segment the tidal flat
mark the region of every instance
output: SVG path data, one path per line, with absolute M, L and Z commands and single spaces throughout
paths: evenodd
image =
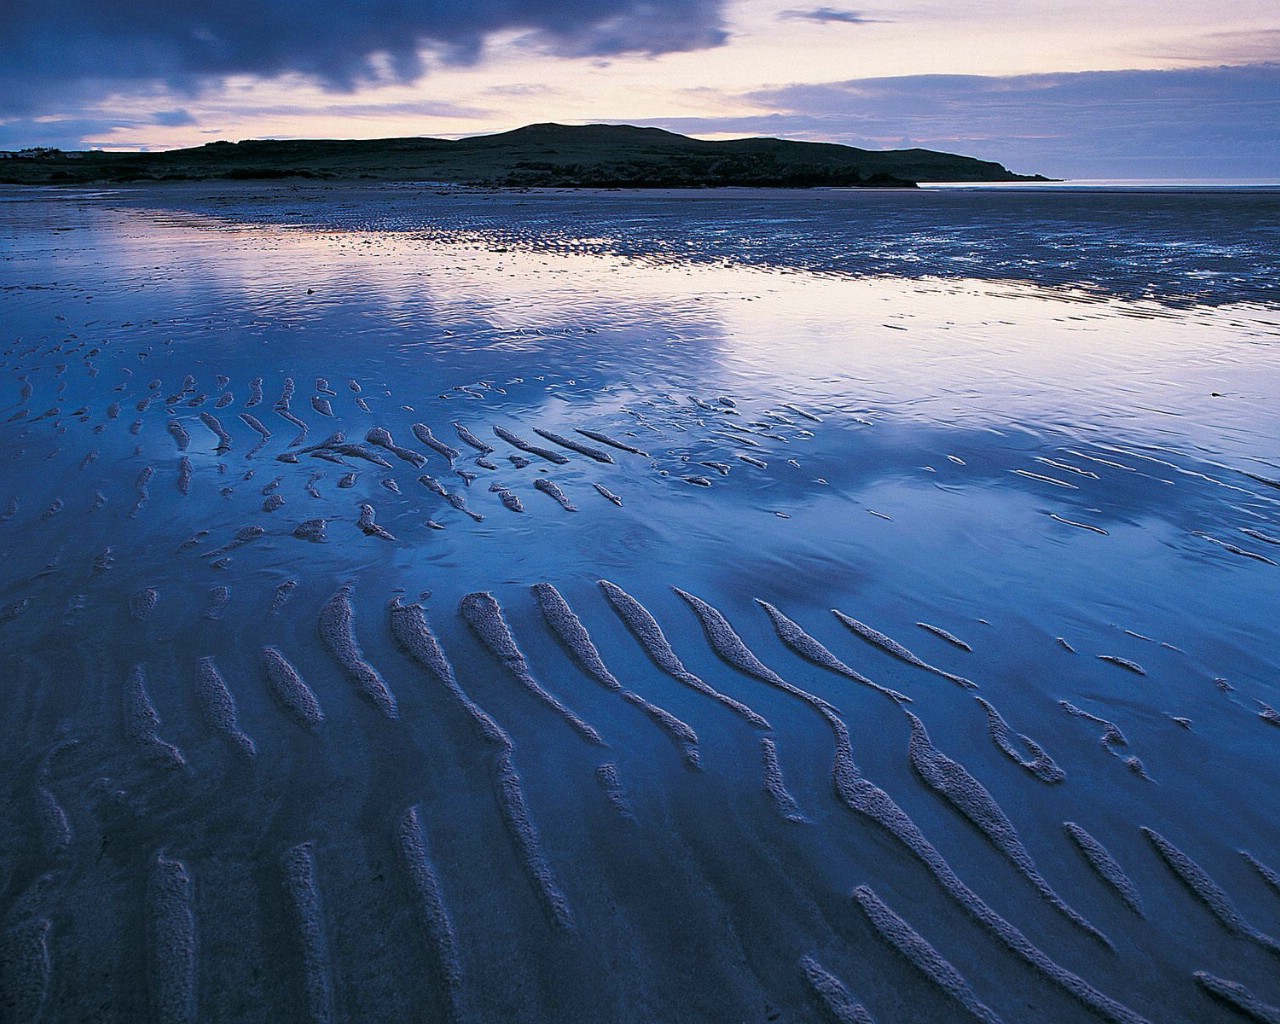
M 1280 1017 L 1280 266 L 1280 194 L 1266 190 L 937 189 L 897 191 L 483 192 L 409 185 L 199 184 L 141 188 L 0 190 L 0 1009 L 3 1021 L 609 1022 L 1230 1022 Z

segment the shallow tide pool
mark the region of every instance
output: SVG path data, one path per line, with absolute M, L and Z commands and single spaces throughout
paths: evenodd
M 1274 194 L 816 193 L 476 193 L 389 186 L 188 185 L 148 190 L 0 190 L 0 760 L 0 1006 L 12 1021 L 877 1021 L 1232 1022 L 1280 1005 L 1280 635 L 1280 306 L 1274 293 L 1278 198 Z

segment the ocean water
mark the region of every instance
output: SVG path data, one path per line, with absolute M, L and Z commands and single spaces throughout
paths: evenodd
M 586 193 L 482 193 L 418 187 L 244 185 L 0 192 L 0 759 L 0 1002 L 5 1020 L 748 1022 L 874 1021 L 1236 1021 L 1249 999 L 1280 1006 L 1280 626 L 1280 196 L 1271 190 Z

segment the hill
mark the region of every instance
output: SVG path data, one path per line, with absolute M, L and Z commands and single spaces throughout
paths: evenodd
M 1040 176 L 1016 175 L 997 163 L 922 149 L 875 151 L 841 145 L 758 138 L 714 142 L 694 139 L 659 129 L 617 125 L 569 126 L 539 123 L 504 133 L 453 140 L 420 137 L 372 140 L 253 140 L 152 153 L 24 151 L 0 161 L 0 182 L 24 184 L 74 184 L 187 180 L 297 178 L 434 182 L 497 187 L 615 187 L 666 188 L 728 186 L 787 187 L 841 186 L 908 187 L 918 182 L 1047 180 Z

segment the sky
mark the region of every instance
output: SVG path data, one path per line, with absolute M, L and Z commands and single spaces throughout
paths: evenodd
M 790 0 L 0 0 L 0 148 L 165 149 L 252 138 L 362 138 L 488 134 L 538 122 L 642 124 L 709 139 L 765 135 L 882 149 L 920 146 L 995 160 L 1015 171 L 1075 179 L 1280 180 L 1280 5 L 1273 0 L 1082 0 L 897 0 L 857 7 Z

